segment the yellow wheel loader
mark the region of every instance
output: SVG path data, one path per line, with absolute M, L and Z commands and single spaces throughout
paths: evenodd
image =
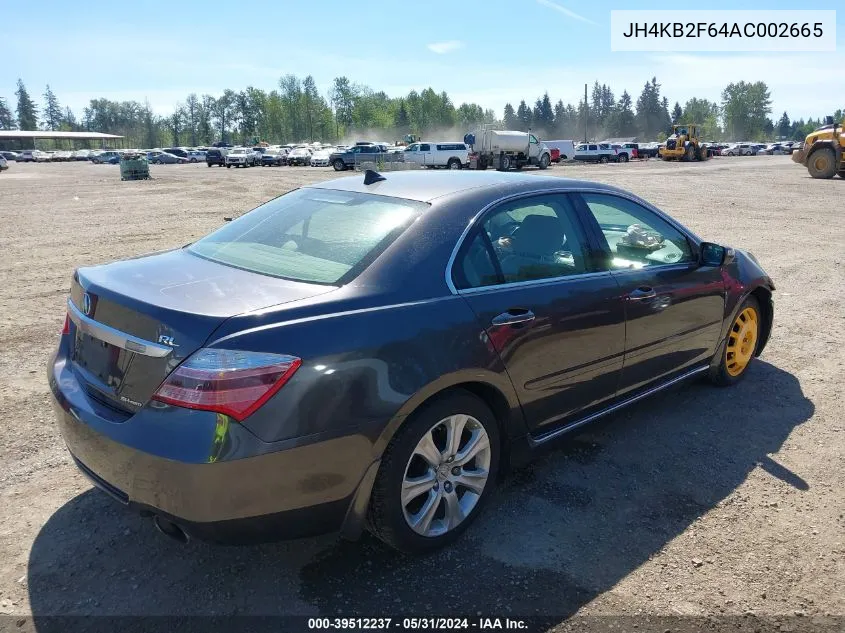
M 664 160 L 681 160 L 685 161 L 706 160 L 709 156 L 707 148 L 700 143 L 700 126 L 693 124 L 688 125 L 673 125 L 673 133 L 659 149 L 657 154 Z
M 812 178 L 827 179 L 831 178 L 838 173 L 841 177 L 845 178 L 845 162 L 843 162 L 843 150 L 845 150 L 845 135 L 842 131 L 845 124 L 845 120 L 838 124 L 834 121 L 833 117 L 825 117 L 825 124 L 807 136 L 802 147 L 792 153 L 792 161 L 804 165 Z

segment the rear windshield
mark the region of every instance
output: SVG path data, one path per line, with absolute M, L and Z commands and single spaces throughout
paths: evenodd
M 333 285 L 346 283 L 358 274 L 411 224 L 428 205 L 421 202 L 362 193 L 304 188 L 292 192 L 264 204 L 188 247 L 189 252 L 209 260 L 266 275 L 305 282 Z

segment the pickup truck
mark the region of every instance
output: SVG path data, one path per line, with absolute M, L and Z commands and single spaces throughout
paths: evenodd
M 429 168 L 443 167 L 451 169 L 461 169 L 469 164 L 469 150 L 463 142 L 421 142 L 412 144 L 404 150 L 404 162 L 414 163 Z
M 376 161 L 380 158 L 384 158 L 387 153 L 380 146 L 373 144 L 357 144 L 342 151 L 332 152 L 329 158 L 329 162 L 336 171 L 342 171 L 348 169 L 353 169 L 358 161 Z

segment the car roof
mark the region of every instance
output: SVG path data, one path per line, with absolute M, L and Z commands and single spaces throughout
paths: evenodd
M 500 192 L 502 196 L 522 190 L 565 189 L 605 189 L 609 191 L 618 191 L 616 188 L 596 182 L 547 176 L 536 176 L 509 172 L 489 171 L 480 172 L 475 170 L 463 171 L 445 170 L 441 172 L 417 171 L 389 172 L 382 174 L 386 179 L 365 186 L 363 174 L 350 177 L 346 177 L 309 185 L 310 188 L 369 193 L 384 196 L 428 202 L 441 197 L 486 187 L 496 187 L 509 186 L 513 189 Z

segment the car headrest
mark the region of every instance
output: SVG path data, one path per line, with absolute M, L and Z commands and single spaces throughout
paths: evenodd
M 543 215 L 531 214 L 524 218 L 518 231 L 514 235 L 518 252 L 531 252 L 539 254 L 552 254 L 562 247 L 564 231 L 560 221 L 557 217 Z

